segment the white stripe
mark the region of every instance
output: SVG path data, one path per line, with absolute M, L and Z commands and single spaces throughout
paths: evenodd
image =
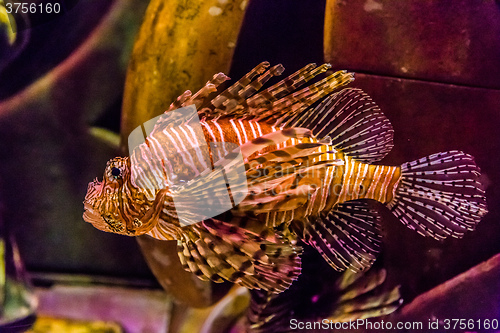
M 394 167 L 389 167 L 389 171 L 390 171 L 387 175 L 386 173 L 386 178 L 382 186 L 381 190 L 379 194 L 379 199 L 378 201 L 383 203 L 383 201 L 385 197 L 387 192 L 387 188 L 391 180 L 396 168 Z
M 238 140 L 240 147 L 243 144 L 242 139 L 236 124 L 234 123 L 234 119 L 231 119 L 230 122 L 232 126 L 234 131 L 236 134 L 238 138 Z
M 153 144 L 156 142 L 156 138 L 148 137 L 146 141 L 150 143 L 149 147 L 146 142 L 142 144 L 140 150 L 140 161 L 144 162 L 139 162 L 138 156 L 134 153 L 132 157 L 132 166 L 134 166 L 135 171 L 134 173 L 136 185 L 140 183 L 140 187 L 144 189 L 153 189 L 164 188 L 165 182 L 163 168 L 159 168 L 159 163 L 156 162 L 162 160 L 157 151 L 157 146 L 160 144 Z
M 323 184 L 324 184 L 321 200 L 319 211 L 320 212 L 324 210 L 330 191 L 331 184 L 333 180 L 333 175 L 335 174 L 337 166 L 330 166 L 332 167 L 328 167 L 328 171 Z
M 354 166 L 354 162 L 352 161 L 346 156 L 344 159 L 345 160 L 346 170 L 344 173 L 345 174 L 342 189 L 341 194 L 338 200 L 338 203 L 342 203 L 345 201 L 346 197 L 346 193 L 348 190 L 350 183 L 350 179 L 352 176 L 354 169 L 353 164 Z
M 360 189 L 360 185 L 361 187 L 363 181 L 366 177 L 367 171 L 368 173 L 369 165 L 367 164 L 365 164 L 361 166 L 365 168 L 364 169 L 361 178 L 358 172 L 358 176 L 355 182 L 354 189 L 354 191 L 358 191 Z M 359 193 L 358 196 L 359 198 Z
M 202 150 L 204 146 L 206 150 L 207 149 L 206 142 L 204 136 L 202 137 L 203 143 L 200 143 L 196 134 L 192 128 L 191 126 L 186 124 L 187 125 L 179 126 L 179 127 L 186 137 L 186 138 L 191 145 L 192 148 L 195 152 L 197 156 L 198 162 L 200 162 L 203 168 L 204 169 L 208 169 L 208 165 L 207 165 L 204 157 L 202 151 Z M 185 127 L 184 126 L 188 128 L 192 137 L 189 136 L 189 135 L 183 127 Z
M 249 124 L 252 130 L 253 134 L 253 139 L 257 138 L 257 134 L 255 129 L 253 125 L 254 122 L 253 121 L 249 121 Z
M 174 132 L 177 137 L 178 137 L 179 141 L 178 143 L 181 145 L 182 149 L 179 149 L 179 147 L 176 143 L 175 139 L 168 133 L 166 129 L 162 132 L 169 137 L 171 143 L 173 143 L 177 151 L 181 156 L 185 164 L 190 166 L 197 176 L 199 174 L 199 172 L 195 165 L 191 155 L 186 152 L 186 149 L 178 133 L 172 128 L 169 129 Z
M 200 123 L 205 127 L 212 139 L 212 142 L 216 143 L 217 141 L 216 137 L 211 128 L 205 121 L 201 121 Z M 222 159 L 222 154 L 221 156 L 220 150 L 217 149 L 218 156 L 218 160 Z
M 145 177 L 145 171 L 141 168 L 140 168 L 136 158 L 135 153 L 131 158 L 131 165 L 133 166 L 132 171 L 135 174 L 131 177 L 131 181 L 133 185 L 137 188 L 141 188 L 142 192 L 146 194 L 147 198 L 150 200 L 154 200 L 155 196 L 155 190 L 149 190 L 156 188 L 152 183 L 148 177 Z
M 380 177 L 384 166 L 377 166 L 374 173 L 372 178 L 372 182 L 365 196 L 365 197 L 369 198 L 373 198 L 375 190 L 380 180 Z
M 255 124 L 257 127 L 258 133 L 259 131 L 259 136 L 262 136 L 263 134 L 259 123 L 257 122 L 255 122 Z
M 216 126 L 219 131 L 221 139 L 222 146 L 224 150 L 224 156 L 228 154 L 229 153 L 226 147 L 225 142 L 224 134 L 222 130 L 220 125 L 218 124 L 216 120 L 212 120 L 212 123 Z
M 168 159 L 165 153 L 164 147 L 161 145 L 160 141 L 157 136 L 153 136 L 148 138 L 149 143 L 150 141 L 150 145 L 149 149 L 154 156 L 155 157 L 151 156 L 153 159 L 154 157 L 156 161 L 164 161 L 169 169 L 170 170 L 163 170 L 165 169 L 163 165 L 162 163 L 161 172 L 158 168 L 156 173 L 159 175 L 163 175 L 165 171 L 168 173 L 172 174 L 174 172 L 173 168 Z M 151 165 L 149 165 L 151 169 L 152 173 L 154 171 Z M 156 166 L 158 166 L 158 163 L 155 163 Z
M 242 120 L 240 118 L 239 122 L 242 129 L 243 134 L 245 139 L 245 142 L 248 142 L 249 141 L 247 135 L 244 125 Z
M 318 188 L 314 191 L 315 192 L 311 194 L 311 198 L 310 198 L 306 209 L 306 213 L 305 213 L 307 216 L 312 215 L 312 211 L 314 206 L 314 203 L 318 194 L 319 190 Z
M 279 224 L 283 224 L 285 221 L 286 215 L 286 211 L 282 212 L 282 214 L 281 223 Z

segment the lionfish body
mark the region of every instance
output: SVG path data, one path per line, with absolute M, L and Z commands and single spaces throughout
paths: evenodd
M 268 69 L 268 63 L 262 63 L 235 84 L 213 98 L 208 98 L 227 77 L 221 73 L 216 75 L 196 94 L 187 91 L 177 99 L 157 122 L 145 142 L 134 149 L 129 157 L 112 159 L 107 165 L 103 182 L 91 182 L 85 200 L 84 219 L 101 230 L 130 235 L 147 234 L 158 239 L 178 241 L 179 257 L 185 268 L 202 278 L 216 281 L 229 280 L 251 288 L 279 291 L 286 289 L 300 273 L 300 248 L 296 244 L 297 238 L 312 246 L 337 270 L 362 270 L 370 266 L 378 252 L 380 215 L 370 204 L 371 199 L 384 204 L 410 228 L 425 236 L 442 239 L 448 236 L 460 237 L 468 230 L 472 230 L 487 211 L 484 193 L 478 180 L 479 170 L 471 156 L 458 151 L 437 154 L 398 166 L 373 165 L 386 155 L 392 147 L 393 130 L 389 122 L 370 98 L 358 89 L 338 89 L 353 80 L 352 73 L 337 72 L 305 88 L 298 88 L 330 67 L 309 65 L 268 89 L 260 90 L 266 81 L 284 71 L 280 65 Z M 180 222 L 181 213 L 187 216 L 203 201 L 209 207 L 215 204 L 212 193 L 218 193 L 213 184 L 231 184 L 231 177 L 242 177 L 242 172 L 206 172 L 218 165 L 231 169 L 231 158 L 240 153 L 244 162 L 245 191 L 231 187 L 231 201 L 237 203 L 228 214 L 203 219 L 192 213 L 193 223 L 186 225 Z M 190 121 L 175 121 L 172 110 L 195 105 L 203 138 L 211 147 L 201 150 L 200 136 Z M 147 186 L 157 182 L 163 186 Z M 151 160 L 162 160 L 155 165 Z

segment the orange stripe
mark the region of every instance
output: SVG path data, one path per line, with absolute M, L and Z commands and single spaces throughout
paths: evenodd
M 380 176 L 381 176 L 383 170 L 383 166 L 375 166 L 374 170 L 373 175 L 371 178 L 369 187 L 365 195 L 367 197 L 373 197 L 377 186 L 380 180 Z
M 330 192 L 330 186 L 333 180 L 337 166 L 333 166 L 328 168 L 327 174 L 322 185 L 323 185 L 323 189 L 321 197 L 321 201 L 319 209 L 319 211 L 323 211 L 325 208 L 327 203 L 328 195 Z
M 381 192 L 380 190 L 378 201 L 383 202 L 385 202 L 385 200 L 387 196 L 387 192 L 389 183 L 391 180 L 395 170 L 395 168 L 388 167 L 388 171 L 385 175 L 384 180 L 381 187 Z
M 399 182 L 401 178 L 401 167 L 395 167 L 395 170 L 391 180 L 389 184 L 387 194 L 385 200 L 386 203 L 391 201 L 395 195 L 396 190 L 399 184 Z
M 365 194 L 361 193 L 360 197 L 362 198 L 373 199 L 383 203 L 386 203 L 391 200 L 394 194 L 395 189 L 399 181 L 400 175 L 400 167 L 388 166 L 370 166 L 370 170 L 367 175 L 365 182 L 368 189 Z

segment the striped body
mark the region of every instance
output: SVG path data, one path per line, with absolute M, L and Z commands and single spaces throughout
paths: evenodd
M 336 150 L 330 146 L 322 146 L 317 150 L 326 154 L 314 159 L 315 161 L 333 157 L 328 155 L 334 155 L 335 158 L 343 161 L 344 165 L 328 167 L 321 185 L 324 191 L 320 196 L 323 198 L 318 210 L 307 210 L 315 213 L 325 210 L 329 210 L 336 204 L 360 198 L 373 199 L 383 203 L 388 203 L 392 198 L 401 174 L 399 166 L 388 166 L 372 165 L 357 161 L 345 155 L 340 150 L 332 154 L 326 152 Z M 253 121 L 237 120 L 218 120 L 201 121 L 207 141 L 218 142 L 232 142 L 241 145 L 262 135 L 280 129 L 275 127 Z M 299 140 L 292 139 L 276 145 L 277 149 L 297 144 Z M 316 198 L 310 202 L 311 207 L 316 204 Z M 303 139 L 302 142 L 310 142 L 312 139 Z M 266 149 L 271 151 L 275 147 L 270 147 Z
M 308 216 L 314 216 L 324 212 L 329 212 L 337 205 L 351 200 L 362 199 L 372 199 L 385 204 L 391 201 L 398 184 L 400 177 L 400 167 L 394 166 L 385 166 L 371 165 L 356 161 L 337 151 L 336 158 L 343 158 L 345 164 L 340 166 L 328 167 L 325 171 L 317 192 L 313 194 L 307 204 L 299 209 L 292 211 L 276 211 L 267 213 L 266 216 L 267 223 L 275 227 L 283 223 L 287 223 Z
M 290 211 L 277 211 L 266 213 L 264 219 L 267 225 L 275 227 L 283 223 L 288 223 L 295 219 L 300 219 L 306 216 L 312 216 L 329 211 L 338 204 L 351 200 L 362 199 L 373 199 L 382 203 L 388 203 L 392 198 L 397 187 L 401 174 L 399 166 L 388 166 L 372 165 L 360 162 L 344 155 L 341 151 L 336 151 L 334 155 L 326 152 L 336 150 L 330 146 L 322 146 L 317 151 L 325 153 L 313 160 L 318 161 L 333 157 L 342 161 L 344 165 L 329 166 L 312 177 L 301 179 L 302 183 L 316 183 L 318 187 L 317 191 L 312 194 L 306 205 L 298 209 Z M 232 142 L 241 145 L 262 135 L 279 129 L 269 125 L 247 120 L 231 120 L 223 119 L 217 120 L 201 121 L 207 141 L 215 141 Z M 274 147 L 282 148 L 299 143 L 297 139 L 291 139 Z M 310 142 L 310 139 L 303 139 L 302 142 Z M 266 148 L 270 150 L 275 148 Z
M 168 173 L 189 179 L 200 175 L 215 160 L 220 160 L 232 150 L 224 144 L 233 143 L 240 146 L 264 135 L 282 129 L 255 121 L 225 119 L 200 120 L 204 138 L 197 134 L 195 129 L 188 124 L 176 127 L 166 128 L 148 139 L 147 144 L 135 151 L 131 158 L 133 164 L 147 156 L 152 160 L 159 160 L 163 162 L 155 165 L 148 163 L 148 173 L 141 175 L 148 179 L 158 179 L 164 188 L 172 181 L 167 179 Z M 309 216 L 316 216 L 323 212 L 328 212 L 338 204 L 355 199 L 373 199 L 385 204 L 390 201 L 397 186 L 400 175 L 399 167 L 369 165 L 355 160 L 336 150 L 331 146 L 323 145 L 316 150 L 322 154 L 312 160 L 314 162 L 330 159 L 342 161 L 336 165 L 324 167 L 301 179 L 297 185 L 306 184 L 314 184 L 317 188 L 309 197 L 306 203 L 293 210 L 278 208 L 271 212 L 262 213 L 259 218 L 265 225 L 275 227 L 283 223 L 287 224 L 294 220 L 299 220 Z M 177 219 L 174 202 L 166 196 L 158 221 L 162 228 L 157 228 L 149 233 L 153 237 L 176 239 L 180 231 L 178 223 L 171 223 Z M 304 138 L 300 140 L 292 139 L 264 149 L 260 153 L 303 143 L 316 142 L 316 139 Z M 136 191 L 143 192 L 152 202 L 160 191 L 144 190 L 144 183 L 138 184 L 136 179 L 134 186 Z M 205 145 L 202 138 L 208 143 L 215 142 L 223 148 L 215 152 L 198 148 Z M 168 160 L 170 156 L 177 156 L 180 160 L 178 164 Z M 255 212 L 259 212 L 256 206 Z

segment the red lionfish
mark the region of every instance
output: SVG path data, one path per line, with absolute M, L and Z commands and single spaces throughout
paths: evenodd
M 163 115 L 182 107 L 195 105 L 206 141 L 237 144 L 244 160 L 248 191 L 244 199 L 228 213 L 186 226 L 180 225 L 178 211 L 189 212 L 199 200 L 211 202 L 209 191 L 211 180 L 174 184 L 167 179 L 169 186 L 159 189 L 145 189 L 131 175 L 131 160 L 147 159 L 147 154 L 156 154 L 161 160 L 167 143 L 192 148 L 187 160 L 180 153 L 168 155 L 181 159 L 178 174 L 185 174 L 187 178 L 199 177 L 207 167 L 201 162 L 187 123 L 182 131 L 160 119 L 144 143 L 133 150 L 130 157 L 114 158 L 107 163 L 102 183 L 96 180 L 90 183 L 84 203 L 84 220 L 101 230 L 131 236 L 146 234 L 161 240 L 177 240 L 179 257 L 185 269 L 192 272 L 202 279 L 220 282 L 225 279 L 247 287 L 277 292 L 284 290 L 299 276 L 301 267 L 299 239 L 316 249 L 333 268 L 340 271 L 349 268 L 357 272 L 370 266 L 379 250 L 380 238 L 379 228 L 381 217 L 367 199 L 380 201 L 407 226 L 422 235 L 440 239 L 450 236 L 459 238 L 474 227 L 487 212 L 485 193 L 479 181 L 480 171 L 471 156 L 459 151 L 442 152 L 397 166 L 372 165 L 384 158 L 393 146 L 393 130 L 391 124 L 368 95 L 359 89 L 341 88 L 353 80 L 353 73 L 338 71 L 313 84 L 303 87 L 306 83 L 329 69 L 330 65 L 308 65 L 276 84 L 263 90 L 263 86 L 271 77 L 280 75 L 284 69 L 281 65 L 271 67 L 265 62 L 259 65 L 230 87 L 222 91 L 218 87 L 229 78 L 222 73 L 217 74 L 196 94 L 187 91 L 178 98 Z M 168 167 L 163 162 L 161 170 L 146 172 L 143 181 L 150 177 L 168 177 Z M 207 152 L 212 163 L 217 156 L 213 148 Z M 183 184 L 192 187 L 188 195 L 182 195 Z

